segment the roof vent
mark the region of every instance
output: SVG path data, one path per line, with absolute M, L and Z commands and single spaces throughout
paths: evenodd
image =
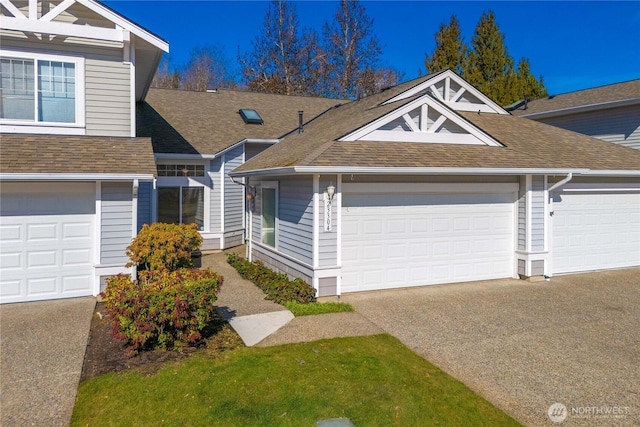
M 263 120 L 257 111 L 253 109 L 240 109 L 239 112 L 245 123 L 250 124 L 258 124 L 262 125 L 264 122 Z

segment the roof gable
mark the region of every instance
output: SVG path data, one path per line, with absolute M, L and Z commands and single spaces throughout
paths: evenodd
M 401 93 L 387 100 L 384 104 L 395 102 L 414 96 L 422 94 L 429 94 L 450 108 L 455 111 L 467 111 L 502 114 L 509 114 L 505 110 L 454 72 L 450 70 L 445 70 Z
M 408 142 L 500 146 L 501 144 L 433 98 L 430 94 L 423 94 L 415 99 L 405 103 L 395 110 L 352 132 L 339 139 L 341 141 L 365 141 Z

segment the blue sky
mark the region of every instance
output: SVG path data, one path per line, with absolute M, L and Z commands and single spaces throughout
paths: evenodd
M 403 72 L 405 80 L 417 77 L 421 69 L 424 73 L 424 54 L 433 52 L 434 35 L 441 23 L 448 22 L 452 13 L 458 17 L 465 40 L 470 41 L 477 23 L 483 11 L 494 10 L 500 28 L 506 37 L 506 44 L 512 57 L 517 61 L 524 56 L 530 60 L 532 72 L 537 76 L 542 75 L 550 95 L 640 78 L 640 1 L 568 1 L 564 2 L 548 1 L 529 2 L 525 1 L 387 1 L 362 1 L 368 15 L 374 19 L 374 30 L 383 48 L 382 65 L 392 67 Z M 259 33 L 269 1 L 191 1 L 157 0 L 138 1 L 114 0 L 103 3 L 157 34 L 169 42 L 171 64 L 178 65 L 185 64 L 195 46 L 214 45 L 223 47 L 229 62 L 235 66 L 238 53 L 250 50 L 252 42 Z M 337 6 L 337 1 L 300 1 L 295 3 L 301 26 L 320 30 L 324 22 L 332 20 Z

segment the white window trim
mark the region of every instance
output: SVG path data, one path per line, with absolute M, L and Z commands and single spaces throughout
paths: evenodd
M 38 131 L 38 128 L 46 128 L 46 133 L 55 134 L 67 134 L 84 135 L 86 123 L 85 118 L 85 57 L 62 55 L 54 55 L 31 52 L 26 52 L 0 49 L 0 57 L 23 59 L 31 59 L 35 62 L 40 61 L 51 61 L 71 63 L 75 63 L 75 97 L 76 117 L 74 123 L 41 122 L 33 121 L 6 119 L 0 119 L 0 123 L 3 131 L 10 131 L 18 133 L 43 133 Z M 37 93 L 38 88 L 37 75 L 37 66 L 34 62 L 34 72 L 35 76 L 34 89 Z
M 279 249 L 279 190 L 278 181 L 262 181 L 260 187 L 260 236 L 259 243 L 265 247 L 277 250 Z M 262 226 L 263 220 L 263 199 L 262 190 L 265 189 L 275 189 L 275 204 L 274 227 L 274 247 L 262 242 L 263 234 Z

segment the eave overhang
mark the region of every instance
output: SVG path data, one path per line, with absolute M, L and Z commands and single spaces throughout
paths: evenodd
M 585 105 L 554 110 L 535 113 L 518 115 L 519 117 L 531 119 L 535 120 L 578 113 L 628 106 L 636 105 L 640 105 L 640 98 L 629 98 L 629 99 L 600 103 Z
M 79 173 L 72 173 L 68 174 L 62 173 L 0 173 L 0 181 L 86 181 L 131 181 L 135 180 L 142 181 L 152 181 L 156 178 L 151 174 L 107 174 L 93 173 L 89 174 Z
M 246 138 L 214 154 L 190 154 L 168 153 L 154 153 L 155 159 L 179 159 L 192 160 L 207 159 L 212 160 L 233 149 L 244 143 L 249 143 L 269 145 L 273 145 L 280 142 L 280 139 L 260 139 Z

